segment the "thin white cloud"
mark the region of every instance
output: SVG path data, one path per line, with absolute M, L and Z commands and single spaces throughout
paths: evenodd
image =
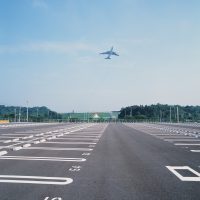
M 48 8 L 48 6 L 46 2 L 47 1 L 41 0 L 33 0 L 32 3 L 33 7 L 43 8 L 44 9 Z
M 35 52 L 42 53 L 42 52 L 46 53 L 50 52 L 59 53 L 73 53 L 79 51 L 92 51 L 96 48 L 94 46 L 89 44 L 83 43 L 72 43 L 54 42 L 39 42 L 33 43 L 33 42 L 31 43 L 22 44 L 16 45 L 0 45 L 0 53 L 24 53 Z
M 36 53 L 40 54 L 45 53 L 61 54 L 65 54 L 72 57 L 76 57 L 76 62 L 88 64 L 94 64 L 94 65 L 104 58 L 103 55 L 96 57 L 99 53 L 107 50 L 113 45 L 116 52 L 120 54 L 120 58 L 117 58 L 117 62 L 114 66 L 120 69 L 121 67 L 129 69 L 136 65 L 137 58 L 135 58 L 133 53 L 135 44 L 143 46 L 145 44 L 150 44 L 156 41 L 145 39 L 136 39 L 132 38 L 122 39 L 120 37 L 117 41 L 111 40 L 99 43 L 92 43 L 84 41 L 65 42 L 55 41 L 44 41 L 28 42 L 20 44 L 12 45 L 0 45 L 0 54 L 11 54 Z M 131 64 L 127 61 L 131 60 Z M 125 59 L 121 60 L 121 58 L 122 57 Z

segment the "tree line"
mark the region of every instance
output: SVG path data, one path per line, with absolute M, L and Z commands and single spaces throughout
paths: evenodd
M 119 121 L 141 121 L 162 122 L 200 122 L 200 106 L 184 106 L 178 105 L 158 104 L 153 105 L 135 105 L 122 108 L 119 113 L 118 118 Z M 32 107 L 28 108 L 28 122 L 37 122 L 58 121 L 70 121 L 73 119 L 72 114 L 60 113 L 55 112 L 44 106 L 40 107 Z M 27 121 L 27 107 L 20 107 L 0 105 L 0 120 L 5 119 L 14 122 L 23 122 Z
M 60 114 L 56 112 L 51 110 L 44 106 L 40 107 L 32 107 L 28 108 L 28 121 L 31 122 L 37 122 L 54 121 L 58 121 L 62 119 L 62 114 Z M 0 119 L 5 119 L 14 122 L 26 122 L 27 120 L 27 107 L 20 107 L 10 106 L 0 105 Z
M 161 104 L 158 104 L 154 105 L 136 105 L 130 106 L 123 108 L 120 110 L 119 119 L 131 121 L 149 121 L 170 122 L 200 122 L 200 106 L 185 106 L 175 105 Z

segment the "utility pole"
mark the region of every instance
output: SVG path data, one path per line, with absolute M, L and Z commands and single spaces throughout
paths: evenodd
M 21 122 L 21 106 L 19 109 L 19 117 L 18 122 Z
M 133 115 L 132 110 L 133 112 L 132 105 L 130 108 L 130 118 L 132 122 L 132 117 Z
M 132 117 L 132 107 L 129 109 L 131 109 L 130 112 L 130 117 Z
M 174 105 L 174 114 L 175 122 L 177 118 L 176 117 L 176 107 Z
M 14 120 L 16 123 L 17 119 L 16 109 L 16 107 L 14 110 L 15 114 L 15 118 Z
M 28 100 L 26 101 L 27 105 L 27 117 L 26 121 L 28 122 L 28 102 L 29 104 Z
M 160 122 L 162 122 L 162 111 L 160 109 Z
M 39 121 L 38 118 L 38 109 L 37 107 L 37 113 L 36 115 L 37 119 L 37 123 Z
M 170 124 L 172 122 L 171 117 L 171 105 L 170 108 Z
M 177 105 L 177 123 L 179 123 L 179 110 Z

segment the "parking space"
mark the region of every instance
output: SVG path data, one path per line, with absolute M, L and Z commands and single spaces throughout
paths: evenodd
M 2 133 L 1 131 L 0 139 L 3 139 L 0 144 L 1 152 L 5 152 L 0 156 L 0 185 L 10 183 L 21 184 L 25 183 L 46 185 L 65 185 L 73 182 L 73 178 L 65 178 L 68 176 L 74 176 L 70 173 L 80 171 L 82 163 L 86 162 L 99 140 L 107 125 L 103 124 L 77 124 L 59 128 L 55 128 L 41 129 L 24 131 L 12 131 L 9 133 Z
M 177 146 L 180 146 L 188 149 L 189 151 L 193 150 L 194 147 L 198 149 L 198 146 L 200 146 L 200 130 L 196 129 L 196 127 L 200 127 L 195 124 L 194 127 L 190 124 L 189 123 L 189 127 L 185 128 L 186 127 L 183 128 L 180 124 L 180 127 L 176 125 L 177 126 L 174 125 L 172 126 L 168 124 L 147 124 L 143 123 L 139 124 L 133 124 L 129 123 L 131 124 L 127 124 L 127 126 L 132 127 L 136 129 L 140 130 L 155 137 L 164 141 L 169 142 Z
M 183 124 L 176 125 L 164 124 L 159 124 L 137 123 L 127 123 L 129 124 L 124 124 L 127 126 L 143 132 L 163 141 L 172 144 L 183 151 L 188 153 L 191 154 L 191 158 L 193 153 L 200 153 L 200 133 L 199 126 L 195 125 L 193 127 L 190 123 L 188 127 Z M 178 178 L 182 181 L 200 182 L 199 166 L 200 164 L 199 158 L 197 156 L 197 164 L 193 165 L 189 158 L 187 164 L 183 166 L 179 164 L 179 162 L 177 159 L 176 165 L 166 166 L 166 168 Z M 182 174 L 183 172 L 187 174 L 183 175 Z

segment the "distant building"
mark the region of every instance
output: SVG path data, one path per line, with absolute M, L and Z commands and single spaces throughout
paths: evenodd
M 95 113 L 92 118 L 95 119 L 99 119 L 100 118 L 98 114 L 96 113 Z
M 118 119 L 118 116 L 120 112 L 118 111 L 113 111 L 111 112 L 100 112 L 84 113 L 76 113 L 74 112 L 70 113 L 66 113 L 65 115 L 65 119 L 69 120 L 70 121 L 86 121 L 90 120 L 91 122 L 91 120 L 98 121 L 110 121 Z

